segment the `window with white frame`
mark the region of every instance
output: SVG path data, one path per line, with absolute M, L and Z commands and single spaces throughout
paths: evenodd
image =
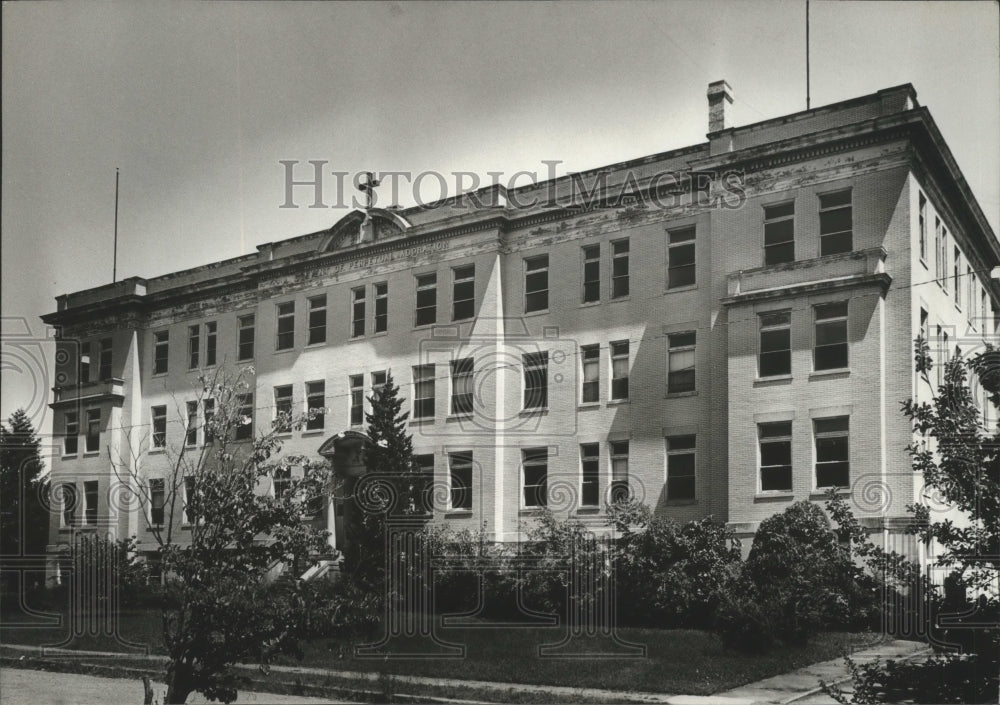
M 377 400 L 380 396 L 382 391 L 387 382 L 388 376 L 388 371 L 376 371 L 371 373 L 371 396 L 373 400 Z
M 104 380 L 110 379 L 112 375 L 112 359 L 113 343 L 112 338 L 103 338 L 99 344 L 99 379 Z
M 540 448 L 527 448 L 522 450 L 523 486 L 523 506 L 527 508 L 547 506 L 547 468 L 548 448 L 542 447 Z
M 549 292 L 548 279 L 549 258 L 546 254 L 524 258 L 525 270 L 525 302 L 524 309 L 526 313 L 548 310 L 548 296 Z
M 310 431 L 323 429 L 325 424 L 325 380 L 306 382 L 306 405 L 308 417 L 305 426 L 305 430 Z
M 614 503 L 626 500 L 630 497 L 629 482 L 629 457 L 630 443 L 626 440 L 609 442 L 610 459 L 612 474 L 610 490 L 610 502 Z
M 277 321 L 276 344 L 275 349 L 279 351 L 291 349 L 294 347 L 295 315 L 295 301 L 289 301 L 277 304 Z
M 628 296 L 630 291 L 630 265 L 629 256 L 630 246 L 628 238 L 611 242 L 612 260 L 612 298 L 622 298 Z
M 213 321 L 205 323 L 206 339 L 206 349 L 205 362 L 206 366 L 214 366 L 217 361 L 217 323 Z
M 366 309 L 366 297 L 365 286 L 352 289 L 351 299 L 352 303 L 352 314 L 351 337 L 363 337 L 365 333 Z
M 168 372 L 169 350 L 169 331 L 159 331 L 154 333 L 154 341 L 153 352 L 154 356 L 153 367 L 153 374 L 165 374 Z
M 79 420 L 78 413 L 74 411 L 67 411 L 64 417 L 64 455 L 76 455 L 78 451 L 79 431 Z
M 157 526 L 162 526 L 165 521 L 165 503 L 166 497 L 165 480 L 161 478 L 154 478 L 149 480 L 149 520 L 152 525 Z
M 186 411 L 187 421 L 185 437 L 185 445 L 190 447 L 197 445 L 198 429 L 198 405 L 197 401 L 186 401 Z
M 949 268 L 948 264 L 949 242 L 947 227 L 942 226 L 942 234 L 939 254 L 939 258 L 941 262 L 941 272 L 939 282 L 942 288 L 947 292 L 948 284 L 948 280 Z
M 375 283 L 373 288 L 374 292 L 374 333 L 381 333 L 387 331 L 388 312 L 388 284 L 385 282 Z
M 152 444 L 154 448 L 164 448 L 166 445 L 166 406 L 153 406 L 151 409 L 152 431 Z
M 760 486 L 761 492 L 773 492 L 777 491 L 788 492 L 792 491 L 792 454 L 791 450 L 792 432 L 792 421 L 787 421 L 758 423 Z
M 959 248 L 955 246 L 953 253 L 953 260 L 952 264 L 953 268 L 953 290 L 954 302 L 956 306 L 961 307 L 961 284 L 960 280 L 961 264 L 961 252 Z
M 292 429 L 291 418 L 293 402 L 293 389 L 292 385 L 281 385 L 274 387 L 274 429 L 280 433 L 289 433 Z
M 308 330 L 307 345 L 315 345 L 325 343 L 327 335 L 327 296 L 324 294 L 308 298 Z
M 350 403 L 349 414 L 350 424 L 354 426 L 362 425 L 364 421 L 364 376 L 359 374 L 349 376 L 349 386 L 350 392 L 349 399 Z
M 763 313 L 759 315 L 759 338 L 758 373 L 760 377 L 787 375 L 791 373 L 791 356 L 790 333 L 791 311 L 786 310 Z
M 184 490 L 183 503 L 183 523 L 189 525 L 194 523 L 196 518 L 195 514 L 197 485 L 195 476 L 188 475 L 184 477 L 183 490 Z
M 450 414 L 455 415 L 464 415 L 473 413 L 474 391 L 474 358 L 464 358 L 451 361 L 451 405 Z
M 83 482 L 84 490 L 84 525 L 93 526 L 97 525 L 98 512 L 99 484 L 97 480 L 89 480 Z
M 667 389 L 668 393 L 683 393 L 695 391 L 696 387 L 696 331 L 691 331 L 668 334 L 668 382 Z
M 413 419 L 433 418 L 435 414 L 435 366 L 431 364 L 413 366 L 412 370 L 413 378 Z
M 254 359 L 255 349 L 255 316 L 252 314 L 239 317 L 238 322 L 237 357 L 238 361 L 245 361 Z
M 449 496 L 450 504 L 449 509 L 468 511 L 472 510 L 473 468 L 473 452 L 469 450 L 452 452 L 448 454 L 449 462 Z
M 611 365 L 611 400 L 624 401 L 629 399 L 629 340 L 611 342 L 609 346 Z
M 238 396 L 238 418 L 236 422 L 234 436 L 234 440 L 249 440 L 253 438 L 254 430 L 253 431 L 254 412 L 254 393 L 246 393 Z
M 586 507 L 594 507 L 599 506 L 600 500 L 599 477 L 600 473 L 599 452 L 599 443 L 586 443 L 580 445 L 581 469 L 581 493 L 580 505 Z
M 453 268 L 453 308 L 452 321 L 458 321 L 473 318 L 475 314 L 475 265 L 468 265 L 460 267 Z
M 522 358 L 524 391 L 523 396 L 523 409 L 543 409 L 548 407 L 548 351 L 541 352 L 523 353 Z
M 668 236 L 668 288 L 675 288 L 693 286 L 696 282 L 696 253 L 695 244 L 696 230 L 694 226 L 681 229 L 669 231 Z
M 815 478 L 816 488 L 850 487 L 849 436 L 849 416 L 813 419 L 815 447 Z
M 436 320 L 437 296 L 437 274 L 432 272 L 416 276 L 416 302 L 415 325 L 420 326 L 434 324 Z
M 91 346 L 90 342 L 82 342 L 80 345 L 79 370 L 79 375 L 78 379 L 80 384 L 85 384 L 90 381 Z
M 764 206 L 764 265 L 771 265 L 791 262 L 795 261 L 794 224 L 794 200 L 784 203 Z
M 848 348 L 848 301 L 843 301 L 820 304 L 813 306 L 815 319 L 814 352 L 814 370 L 818 371 L 847 368 L 849 363 Z
M 696 496 L 696 435 L 679 435 L 667 437 L 667 477 L 666 488 L 668 500 L 694 500 Z
M 926 213 L 926 209 L 927 203 L 926 198 L 922 192 L 919 195 L 918 220 L 919 256 L 922 261 L 926 261 L 927 236 Z
M 86 413 L 86 421 L 87 423 L 85 441 L 85 452 L 97 452 L 100 448 L 100 435 L 101 413 L 101 409 L 89 409 Z
M 943 227 L 940 218 L 935 217 L 935 239 L 934 243 L 935 249 L 935 276 L 939 283 L 946 273 L 945 263 L 942 254 L 944 246 Z
M 59 494 L 61 501 L 61 523 L 62 527 L 73 527 L 76 523 L 76 513 L 78 502 L 77 490 L 75 484 L 69 483 L 65 483 L 60 486 L 61 490 Z
M 188 365 L 189 369 L 197 369 L 200 364 L 200 325 L 191 325 L 188 329 Z
M 820 207 L 819 213 L 820 227 L 820 256 L 849 252 L 853 249 L 853 218 L 852 193 L 849 188 L 838 192 L 819 195 Z
M 417 477 L 412 482 L 412 491 L 411 495 L 413 504 L 410 508 L 411 513 L 428 514 L 433 511 L 433 494 L 432 490 L 434 479 L 434 454 L 414 454 L 412 458 Z
M 581 403 L 595 403 L 600 401 L 600 346 L 596 344 L 581 346 L 582 383 L 581 398 Z
M 600 274 L 601 270 L 600 253 L 600 244 L 595 244 L 582 247 L 583 263 L 582 303 L 600 302 L 601 294 L 601 285 Z
M 211 398 L 203 398 L 202 401 L 204 422 L 204 444 L 211 444 L 215 439 L 214 425 L 215 421 L 215 400 Z

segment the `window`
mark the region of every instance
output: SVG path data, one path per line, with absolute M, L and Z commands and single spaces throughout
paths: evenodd
M 940 248 L 938 254 L 938 259 L 940 263 L 939 283 L 943 289 L 947 290 L 948 276 L 948 253 L 949 249 L 948 244 L 948 236 L 947 229 L 942 226 L 941 231 Z
M 234 437 L 235 440 L 247 440 L 252 439 L 253 435 L 254 401 L 254 397 L 253 393 L 239 395 L 238 402 L 239 406 Z
M 449 453 L 450 501 L 450 510 L 472 510 L 472 485 L 473 455 L 471 451 Z
M 387 331 L 388 303 L 388 285 L 384 282 L 374 284 L 374 333 L 379 333 Z
M 696 436 L 692 435 L 667 437 L 667 479 L 666 488 L 668 500 L 694 500 L 696 496 Z
M 196 401 L 188 401 L 186 404 L 187 422 L 185 438 L 185 446 L 197 446 L 198 405 Z
M 848 301 L 823 304 L 814 306 L 815 317 L 814 370 L 826 370 L 848 368 L 848 326 L 847 322 L 848 308 Z
M 100 434 L 101 412 L 99 409 L 89 409 L 86 413 L 87 428 L 86 426 L 85 449 L 86 452 L 98 452 L 100 443 Z
M 691 331 L 672 334 L 668 335 L 668 378 L 667 389 L 668 393 L 682 393 L 696 391 L 695 362 L 696 332 Z
M 306 382 L 306 394 L 307 412 L 309 416 L 306 422 L 305 429 L 308 431 L 323 429 L 325 424 L 325 381 Z
M 695 227 L 668 232 L 668 288 L 677 288 L 695 285 L 696 281 Z
M 600 396 L 600 347 L 596 345 L 581 346 L 582 380 L 582 393 L 581 402 L 586 403 L 595 403 L 599 401 Z
M 155 406 L 151 408 L 152 430 L 152 444 L 154 448 L 164 448 L 166 444 L 166 406 Z
M 547 507 L 547 464 L 548 448 L 532 448 L 522 450 L 523 482 L 523 507 Z
M 76 486 L 69 483 L 61 485 L 62 526 L 67 527 L 74 526 L 76 522 L 77 494 Z
M 414 467 L 418 477 L 413 484 L 413 500 L 415 504 L 412 508 L 417 514 L 429 514 L 433 509 L 433 495 L 432 488 L 434 480 L 434 454 L 418 454 L 412 456 Z
M 274 386 L 274 394 L 275 430 L 280 433 L 288 433 L 292 431 L 291 418 L 293 394 L 293 389 L 291 385 Z
M 611 400 L 629 400 L 629 341 L 623 341 L 611 342 L 609 347 L 611 359 Z
M 985 333 L 987 329 L 987 319 L 988 313 L 987 296 L 986 291 L 982 288 L 980 288 L 980 299 L 979 314 L 982 318 L 982 324 L 980 328 L 983 333 Z
M 451 403 L 451 415 L 471 414 L 473 410 L 474 388 L 474 362 L 472 358 L 465 358 L 451 361 L 451 380 L 452 384 Z
M 428 418 L 433 418 L 435 414 L 435 368 L 433 364 L 413 366 L 413 418 L 417 419 Z
M 629 239 L 625 239 L 611 242 L 612 254 L 612 298 L 619 298 L 628 296 L 630 284 L 629 279 Z
M 209 322 L 205 324 L 206 334 L 206 357 L 205 362 L 206 366 L 212 366 L 216 364 L 217 340 L 217 326 L 216 322 Z
M 351 337 L 363 337 L 365 333 L 365 287 L 360 287 L 352 290 L 352 318 Z
M 84 525 L 93 526 L 97 524 L 98 510 L 99 486 L 98 481 L 84 481 Z
M 90 381 L 90 352 L 91 346 L 89 342 L 83 342 L 80 347 L 79 376 L 79 381 L 82 385 Z
M 547 375 L 548 351 L 532 353 L 526 353 L 522 355 L 522 360 L 524 380 L 524 386 L 523 409 L 542 409 L 547 407 Z
M 371 380 L 372 388 L 371 395 L 373 399 L 378 399 L 381 393 L 382 389 L 385 385 L 387 381 L 387 371 L 376 371 L 371 374 Z
M 630 497 L 628 473 L 629 459 L 629 441 L 613 441 L 609 443 L 612 477 L 610 492 L 610 504 L 626 500 Z
M 154 357 L 153 374 L 166 374 L 168 370 L 169 336 L 169 331 L 159 331 L 154 334 Z
M 525 312 L 543 311 L 548 309 L 548 272 L 549 260 L 548 255 L 525 258 Z
M 309 312 L 308 315 L 308 330 L 307 345 L 314 345 L 326 342 L 327 312 L 327 298 L 325 294 L 318 296 L 312 297 L 308 299 Z
M 852 194 L 850 189 L 839 192 L 819 195 L 820 205 L 819 217 L 820 221 L 820 256 L 849 252 L 853 249 L 852 238 Z
M 848 416 L 812 420 L 815 440 L 815 480 L 817 488 L 850 487 L 849 440 L 849 418 Z
M 292 480 L 290 467 L 285 466 L 273 468 L 272 483 L 273 496 L 277 499 L 283 498 L 287 493 Z
M 364 388 L 363 375 L 352 375 L 349 377 L 350 397 L 350 407 L 349 412 L 351 425 L 362 425 L 364 421 Z
M 457 321 L 472 318 L 475 313 L 475 268 L 473 264 L 453 269 L 453 321 Z
M 436 322 L 437 284 L 436 272 L 416 276 L 416 312 L 415 325 L 419 326 L 432 324 Z
M 188 327 L 188 357 L 189 369 L 198 369 L 200 362 L 200 325 L 193 325 Z
M 961 308 L 961 288 L 960 283 L 961 261 L 961 253 L 958 247 L 955 247 L 953 253 L 953 293 L 955 305 Z
M 776 205 L 764 206 L 764 265 L 770 265 L 791 262 L 795 261 L 794 234 L 794 201 Z
M 209 444 L 214 441 L 215 435 L 213 428 L 215 412 L 215 399 L 206 398 L 202 400 L 204 416 L 204 440 L 205 444 Z
M 150 523 L 155 526 L 163 526 L 165 518 L 165 481 L 160 478 L 156 478 L 149 481 L 150 504 Z
M 919 336 L 923 342 L 929 345 L 930 341 L 928 314 L 927 310 L 921 307 L 919 317 Z
M 939 386 L 943 383 L 944 377 L 944 364 L 947 353 L 947 345 L 941 341 L 946 341 L 947 336 L 942 332 L 942 328 L 939 324 L 936 328 L 936 339 L 935 344 L 944 348 L 932 349 L 932 354 L 936 352 L 935 368 L 937 372 L 937 385 Z
M 790 323 L 791 311 L 780 311 L 761 314 L 759 318 L 760 327 L 759 332 L 759 377 L 765 377 L 791 374 Z
M 599 445 L 596 443 L 580 444 L 581 464 L 581 506 L 599 506 Z
M 289 301 L 277 305 L 277 317 L 276 350 L 286 350 L 294 347 L 295 309 L 295 301 Z
M 601 287 L 600 276 L 600 245 L 596 244 L 583 247 L 583 282 L 582 301 L 585 303 L 596 302 L 600 300 L 600 291 Z
M 968 286 L 968 293 L 967 297 L 968 307 L 968 322 L 970 327 L 974 327 L 974 322 L 975 316 L 974 312 L 975 306 L 975 288 L 976 284 L 974 275 L 972 271 L 971 266 L 967 266 L 966 271 Z
M 779 422 L 758 424 L 760 475 L 760 487 L 762 492 L 781 491 L 792 491 L 791 435 L 792 421 Z
M 105 338 L 100 341 L 99 360 L 99 379 L 106 380 L 112 377 L 112 338 Z
M 926 199 L 923 193 L 919 193 L 918 221 L 919 255 L 921 260 L 926 261 L 927 232 L 926 225 Z
M 238 348 L 237 355 L 238 361 L 252 360 L 254 356 L 255 330 L 255 316 L 252 314 L 239 317 L 238 322 Z
M 183 487 L 184 491 L 183 504 L 183 522 L 186 524 L 194 523 L 194 513 L 190 506 L 191 502 L 195 498 L 196 488 L 196 481 L 194 476 L 185 476 Z
M 77 412 L 66 412 L 64 422 L 64 455 L 74 455 L 78 453 L 79 420 Z

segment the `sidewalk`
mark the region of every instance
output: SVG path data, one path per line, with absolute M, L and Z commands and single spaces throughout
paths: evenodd
M 842 658 L 813 665 L 709 696 L 675 695 L 635 691 L 624 691 L 440 678 L 400 675 L 392 676 L 396 692 L 402 695 L 412 686 L 413 700 L 432 699 L 431 695 L 419 696 L 438 687 L 470 691 L 470 702 L 488 698 L 489 693 L 517 693 L 525 695 L 533 702 L 571 698 L 596 702 L 605 701 L 651 703 L 665 703 L 669 705 L 736 705 L 806 703 L 834 703 L 818 688 L 821 679 L 831 684 L 848 680 L 848 671 Z M 296 676 L 308 675 L 357 683 L 372 683 L 369 692 L 377 690 L 380 673 L 275 665 L 270 670 L 279 683 L 282 675 L 293 681 Z M 856 662 L 906 658 L 928 651 L 925 644 L 903 641 L 887 641 L 877 646 L 860 651 L 852 656 Z M 71 656 L 86 658 L 121 658 L 122 654 L 104 652 L 51 650 L 47 654 L 54 661 Z M 1 648 L 21 652 L 38 652 L 38 647 L 5 645 Z M 163 657 L 153 656 L 141 658 L 151 664 L 163 664 Z

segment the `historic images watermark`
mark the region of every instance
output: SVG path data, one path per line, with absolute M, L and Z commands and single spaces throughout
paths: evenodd
M 562 160 L 542 160 L 543 168 L 535 171 L 521 170 L 508 175 L 499 171 L 487 171 L 484 175 L 469 171 L 440 172 L 434 171 L 410 172 L 406 171 L 352 172 L 330 169 L 328 160 L 280 160 L 284 181 L 284 198 L 278 208 L 294 210 L 303 206 L 314 209 L 392 207 L 404 201 L 411 201 L 418 207 L 426 209 L 446 208 L 458 210 L 500 209 L 582 209 L 636 206 L 665 209 L 687 204 L 724 209 L 739 209 L 747 200 L 743 171 L 664 170 L 648 173 L 630 169 L 614 172 L 607 170 L 569 174 L 558 178 L 556 169 Z M 383 199 L 375 189 L 380 186 L 388 188 Z M 355 192 L 348 196 L 348 184 Z

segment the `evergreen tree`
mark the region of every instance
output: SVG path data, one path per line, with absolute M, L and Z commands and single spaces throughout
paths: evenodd
M 46 488 L 47 478 L 40 477 L 44 467 L 40 452 L 40 440 L 29 418 L 23 409 L 18 409 L 9 418 L 9 427 L 0 423 L 0 552 L 3 556 L 43 554 L 47 543 L 48 517 L 40 499 Z

